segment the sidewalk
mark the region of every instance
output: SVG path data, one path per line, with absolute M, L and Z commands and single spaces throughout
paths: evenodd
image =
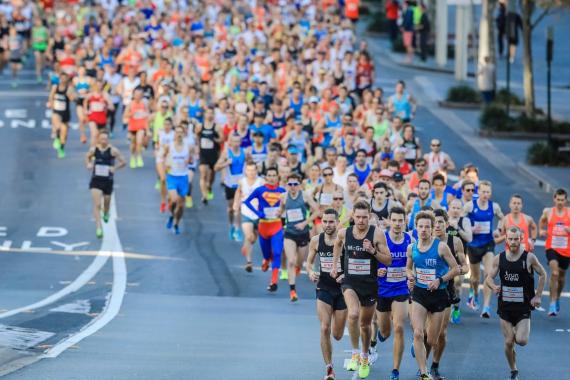
M 570 189 L 570 167 L 552 167 L 529 165 L 526 161 L 526 152 L 534 140 L 515 140 L 479 137 L 479 120 L 480 110 L 451 109 L 439 107 L 438 102 L 445 99 L 448 88 L 457 84 L 453 76 L 436 69 L 431 63 L 407 65 L 403 63 L 404 58 L 403 54 L 392 53 L 388 38 L 376 34 L 360 33 L 368 43 L 373 57 L 380 59 L 383 66 L 406 68 L 411 75 L 407 80 L 413 92 L 417 95 L 420 104 L 429 108 L 431 112 L 453 129 L 461 131 L 467 143 L 485 150 L 488 157 L 493 157 L 494 165 L 501 166 L 502 171 L 511 175 L 516 175 L 513 171 L 519 172 L 527 177 L 540 188 L 549 193 L 560 187 Z M 570 114 L 570 110 L 566 104 L 566 112 Z M 358 28 L 364 32 L 365 25 Z M 565 100 L 570 94 L 569 90 Z M 470 82 L 474 85 L 473 78 Z

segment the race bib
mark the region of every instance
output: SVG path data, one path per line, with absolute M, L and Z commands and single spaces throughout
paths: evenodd
M 320 204 L 324 206 L 332 205 L 333 199 L 333 194 L 327 193 L 321 193 L 320 196 Z
M 416 268 L 416 279 L 418 283 L 423 285 L 428 286 L 429 282 L 434 281 L 436 278 L 436 270 L 433 268 Z
M 97 164 L 96 166 L 95 164 L 95 176 L 102 177 L 109 177 L 110 173 L 110 166 L 106 165 L 101 165 Z
M 65 111 L 66 109 L 66 103 L 63 101 L 59 100 L 55 100 L 53 104 L 53 109 L 56 111 Z
M 321 272 L 325 273 L 329 273 L 332 271 L 333 265 L 333 257 L 320 257 L 320 262 Z
M 386 281 L 391 283 L 398 282 L 402 282 L 407 280 L 406 271 L 404 267 L 388 267 L 387 270 L 386 277 Z
M 214 141 L 210 139 L 202 137 L 200 141 L 200 147 L 203 149 L 213 149 L 214 147 Z
M 489 234 L 491 231 L 491 222 L 489 221 L 475 221 L 474 224 L 473 229 L 473 233 L 476 234 Z
M 91 112 L 102 112 L 105 110 L 105 106 L 104 103 L 100 102 L 95 102 L 91 103 Z
M 287 210 L 287 218 L 288 222 L 299 222 L 304 220 L 304 216 L 301 208 L 297 208 L 295 209 L 291 209 Z
M 264 209 L 265 217 L 265 219 L 278 219 L 279 217 L 279 212 L 280 208 L 278 207 L 268 207 Z
M 133 117 L 135 119 L 143 119 L 147 117 L 148 115 L 149 114 L 145 111 L 135 111 Z
M 370 259 L 357 259 L 349 258 L 348 261 L 348 274 L 353 275 L 370 275 L 371 265 Z
M 552 238 L 552 242 L 551 247 L 555 249 L 564 249 L 568 248 L 568 237 L 566 236 L 553 236 Z
M 502 286 L 502 298 L 504 302 L 513 302 L 520 303 L 524 302 L 524 296 L 523 287 L 512 287 Z

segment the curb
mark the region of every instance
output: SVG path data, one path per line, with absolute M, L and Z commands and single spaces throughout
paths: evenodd
M 535 172 L 529 165 L 523 163 L 517 162 L 517 166 L 520 171 L 530 179 L 537 184 L 540 189 L 547 193 L 551 194 L 556 189 L 560 187 L 544 177 Z
M 515 131 L 511 132 L 485 130 L 479 129 L 479 136 L 487 138 L 505 139 L 516 140 L 526 140 L 533 141 L 546 140 L 548 135 L 545 133 L 541 133 L 519 132 Z M 552 138 L 556 140 L 570 141 L 570 134 L 552 134 Z

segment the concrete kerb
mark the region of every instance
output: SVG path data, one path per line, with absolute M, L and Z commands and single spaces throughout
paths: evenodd
M 556 189 L 562 187 L 558 185 L 549 179 L 548 179 L 536 172 L 533 168 L 528 165 L 524 163 L 519 162 L 517 165 L 518 169 L 523 173 L 530 179 L 537 184 L 537 186 L 545 192 L 551 194 Z

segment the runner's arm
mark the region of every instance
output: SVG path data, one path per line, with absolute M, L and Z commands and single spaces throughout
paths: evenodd
M 241 201 L 241 191 L 242 193 L 241 186 L 242 188 L 241 184 L 238 184 L 238 189 L 237 187 L 236 192 L 234 197 L 233 208 L 234 212 L 238 212 L 240 211 Z
M 125 167 L 126 165 L 126 161 L 124 157 L 120 151 L 117 148 L 113 147 L 112 148 L 111 153 L 117 160 L 118 161 L 115 166 L 115 169 L 119 169 Z
M 91 169 L 92 167 L 92 162 L 95 151 L 95 147 L 91 147 L 85 156 L 85 165 L 87 169 Z
M 316 257 L 319 237 L 319 234 L 311 238 L 309 245 L 309 250 L 306 262 L 306 266 L 305 266 L 309 279 L 314 282 L 318 279 L 318 275 L 313 270 L 314 262 Z
M 452 279 L 460 274 L 460 266 L 455 259 L 446 243 L 440 241 L 438 248 L 438 252 L 441 257 L 445 260 L 448 265 L 450 269 L 445 275 L 441 276 L 441 281 L 446 282 Z
M 345 237 L 346 233 L 346 229 L 344 228 L 340 230 L 339 231 L 337 237 L 334 244 L 333 251 L 333 261 L 332 268 L 330 273 L 331 277 L 335 278 L 338 276 L 337 267 L 337 263 L 339 262 L 341 255 Z
M 548 214 L 549 209 L 545 208 L 539 220 L 539 236 L 544 237 L 546 237 L 547 233 L 548 219 L 549 215 Z
M 538 274 L 539 278 L 538 284 L 535 293 L 535 297 L 531 300 L 531 304 L 536 307 L 540 306 L 540 300 L 543 292 L 547 277 L 547 274 L 544 268 L 540 263 L 537 258 L 533 253 L 528 253 L 527 259 L 528 263 L 527 267 L 532 267 L 533 270 Z
M 374 257 L 381 263 L 387 266 L 391 265 L 392 261 L 391 253 L 388 248 L 386 238 L 384 232 L 380 228 L 376 228 L 374 232 L 374 246 L 375 250 Z
M 406 270 L 408 281 L 408 288 L 411 290 L 415 284 L 415 278 L 413 265 L 412 252 L 412 244 L 414 243 L 410 243 L 407 248 L 407 252 L 406 254 L 407 258 L 406 265 Z
M 228 157 L 227 152 L 228 151 L 224 150 L 217 161 L 214 166 L 214 171 L 219 171 L 229 166 L 231 163 L 230 159 Z
M 473 211 L 473 203 L 471 202 L 469 202 L 465 204 L 463 208 L 463 216 L 465 217 Z
M 493 258 L 493 261 L 492 266 L 490 271 L 487 275 L 485 281 L 485 286 L 489 287 L 491 289 L 497 294 L 500 292 L 500 286 L 496 284 L 494 280 L 498 273 L 499 269 L 499 261 L 500 255 L 498 255 Z
M 462 242 L 458 237 L 454 237 L 453 240 L 455 251 L 459 260 L 458 264 L 460 265 L 460 271 L 459 275 L 464 275 L 468 273 L 469 271 L 469 265 L 467 264 L 464 250 L 464 246 Z
M 459 234 L 466 242 L 466 243 L 470 243 L 473 239 L 473 235 L 470 220 L 467 218 L 463 218 L 461 225 L 460 225 L 458 230 Z

